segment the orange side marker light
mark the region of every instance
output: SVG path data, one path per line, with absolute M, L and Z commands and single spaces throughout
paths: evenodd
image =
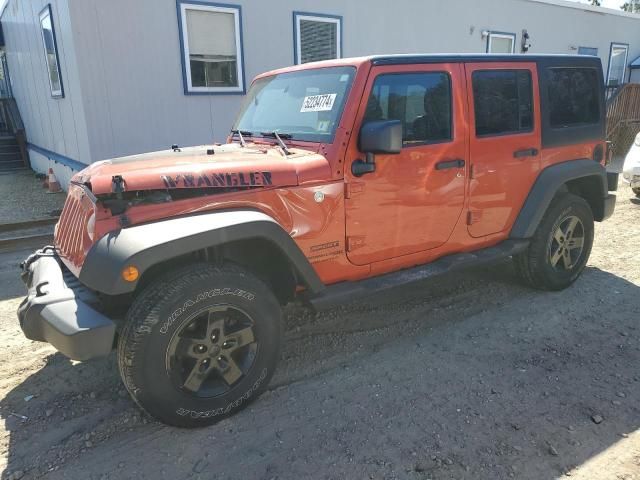
M 132 282 L 136 281 L 139 277 L 139 271 L 136 267 L 132 265 L 127 265 L 122 271 L 122 277 L 124 280 L 128 282 Z

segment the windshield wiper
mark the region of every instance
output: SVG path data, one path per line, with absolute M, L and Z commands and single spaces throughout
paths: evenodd
M 231 133 L 233 134 L 237 134 L 239 138 L 241 146 L 242 147 L 246 147 L 246 142 L 245 144 L 244 136 L 245 136 L 249 137 L 253 135 L 252 132 L 248 131 L 240 130 L 233 130 L 232 128 Z
M 290 155 L 291 153 L 282 139 L 292 139 L 292 135 L 284 133 L 279 134 L 276 130 L 269 132 L 261 132 L 261 135 L 265 137 L 271 137 L 276 139 L 279 145 L 282 149 L 286 155 Z

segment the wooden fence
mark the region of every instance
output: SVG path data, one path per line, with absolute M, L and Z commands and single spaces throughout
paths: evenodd
M 612 142 L 613 158 L 626 156 L 634 141 L 636 136 L 640 130 L 640 84 L 630 84 L 623 85 L 607 102 L 607 122 L 606 137 L 608 141 Z

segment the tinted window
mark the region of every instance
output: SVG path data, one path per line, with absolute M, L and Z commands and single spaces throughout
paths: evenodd
M 403 128 L 403 143 L 408 144 L 417 144 L 450 140 L 452 136 L 451 117 L 451 96 L 450 79 L 447 73 L 414 73 L 410 74 L 397 74 L 381 75 L 376 78 L 368 103 L 364 121 L 387 120 L 401 120 Z
M 495 70 L 491 71 L 475 71 L 472 76 L 475 114 L 476 135 L 479 136 L 515 133 L 532 130 L 533 124 L 532 89 L 531 73 L 527 70 Z
M 593 124 L 599 122 L 599 83 L 596 69 L 582 68 L 555 68 L 548 71 L 549 78 L 548 93 L 550 109 L 550 127 L 558 128 L 576 125 Z

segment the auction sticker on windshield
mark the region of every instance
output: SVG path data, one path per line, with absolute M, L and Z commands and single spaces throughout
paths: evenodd
M 306 96 L 303 101 L 303 104 L 300 111 L 301 113 L 310 112 L 327 111 L 331 111 L 333 107 L 337 94 L 326 94 L 320 95 Z

